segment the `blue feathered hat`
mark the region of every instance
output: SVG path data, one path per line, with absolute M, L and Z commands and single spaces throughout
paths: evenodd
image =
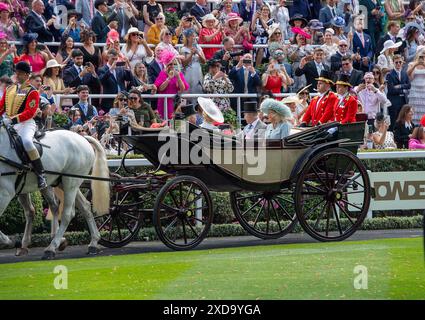
M 268 98 L 262 102 L 260 107 L 262 112 L 267 115 L 269 112 L 271 110 L 275 112 L 283 117 L 288 119 L 292 118 L 292 114 L 290 109 L 285 104 L 280 101 L 274 99 Z

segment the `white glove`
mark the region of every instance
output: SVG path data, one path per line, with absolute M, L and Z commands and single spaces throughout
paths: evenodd
M 5 115 L 2 119 L 2 121 L 5 126 L 7 126 L 12 124 L 12 120 L 8 117 L 5 117 Z

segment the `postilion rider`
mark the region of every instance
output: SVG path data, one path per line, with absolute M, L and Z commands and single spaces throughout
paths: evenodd
M 16 73 L 17 83 L 6 88 L 0 103 L 0 114 L 3 118 L 3 122 L 6 126 L 12 124 L 14 128 L 22 140 L 24 149 L 27 153 L 32 165 L 37 178 L 39 188 L 43 189 L 47 187 L 44 171 L 39 154 L 33 142 L 34 135 L 37 128 L 34 118 L 38 109 L 40 97 L 38 92 L 29 82 L 29 78 L 31 71 L 30 65 L 23 61 L 16 64 Z
M 326 70 L 322 70 L 320 77 L 315 80 L 318 80 L 317 86 L 317 90 L 319 95 L 314 97 L 307 108 L 306 112 L 303 117 L 301 123 L 299 127 L 314 126 L 326 123 L 334 120 L 334 111 L 339 99 L 335 93 L 331 91 L 331 86 L 334 84 L 332 80 L 332 73 Z

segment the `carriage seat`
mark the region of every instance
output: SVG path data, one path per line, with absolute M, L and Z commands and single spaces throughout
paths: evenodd
M 22 140 L 21 138 L 13 128 L 14 127 L 10 127 L 7 131 L 8 133 L 11 146 L 16 152 L 18 156 L 22 163 L 22 164 L 26 165 L 30 163 L 31 162 L 23 146 Z M 45 131 L 39 131 L 37 130 L 34 137 L 34 142 L 40 142 L 41 140 L 45 135 Z M 43 154 L 43 148 L 41 144 L 37 143 L 34 144 L 40 156 L 40 158 Z

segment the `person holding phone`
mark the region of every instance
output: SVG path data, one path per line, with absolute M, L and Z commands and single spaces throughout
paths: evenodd
M 13 68 L 14 70 L 14 65 L 13 61 L 17 56 L 16 51 L 17 51 L 15 46 L 13 45 L 9 46 L 6 34 L 0 32 L 0 77 L 5 76 L 11 77 L 14 73 Z
M 149 47 L 147 43 L 143 33 L 136 28 L 133 27 L 128 30 L 127 34 L 124 39 L 126 43 L 122 49 L 122 52 L 129 61 L 130 63 L 130 67 L 133 69 L 137 63 L 142 62 L 148 57 L 153 57 L 153 51 Z
M 18 21 L 16 17 L 14 17 L 14 13 L 11 9 L 9 5 L 5 3 L 0 3 L 0 31 L 6 34 L 7 40 L 11 41 L 15 41 L 23 37 L 24 33 L 25 33 L 23 29 Z
M 175 34 L 178 39 L 178 43 L 183 43 L 183 35 L 184 31 L 190 29 L 194 29 L 198 35 L 202 27 L 201 25 L 196 18 L 187 13 L 185 14 L 184 14 L 179 24 L 175 30 Z
M 234 87 L 232 82 L 227 75 L 225 71 L 222 70 L 222 64 L 221 60 L 217 59 L 213 59 L 208 62 L 208 73 L 204 76 L 203 86 L 204 92 L 210 94 L 228 94 L 234 92 Z M 220 110 L 225 110 L 231 106 L 229 98 L 225 97 L 217 97 L 212 99 Z
M 234 93 L 257 93 L 261 85 L 261 79 L 259 74 L 253 65 L 253 58 L 251 54 L 245 54 L 239 61 L 237 65 L 230 70 L 229 77 L 232 81 L 234 85 Z M 236 108 L 236 104 L 231 104 L 234 105 Z
M 172 94 L 183 93 L 189 89 L 189 85 L 186 80 L 181 70 L 178 58 L 174 51 L 162 50 L 160 58 L 160 62 L 164 65 L 164 69 L 162 69 L 154 83 L 154 84 L 158 89 L 158 94 Z M 158 98 L 157 109 L 159 113 L 161 118 L 166 120 L 173 118 L 174 107 L 174 103 L 173 98 L 167 98 L 167 113 L 165 107 L 164 98 Z
M 122 91 L 126 88 L 126 82 L 133 82 L 133 76 L 130 69 L 128 59 L 124 64 L 124 66 L 118 65 L 118 61 L 119 53 L 114 49 L 110 49 L 107 54 L 108 58 L 107 64 L 99 69 L 98 73 L 99 75 L 99 79 L 102 84 L 104 94 L 115 94 Z M 106 98 L 108 99 L 102 99 L 102 109 L 107 113 L 112 106 L 114 99 Z
M 390 118 L 382 113 L 377 113 L 374 125 L 376 130 L 372 135 L 373 143 L 375 149 L 395 149 L 397 146 L 395 142 L 393 132 L 389 131 L 390 122 Z
M 144 4 L 142 9 L 143 13 L 143 17 L 145 25 L 144 32 L 146 34 L 151 26 L 154 25 L 155 21 L 155 17 L 157 17 L 159 13 L 163 12 L 163 10 L 162 5 L 156 2 L 156 0 L 147 0 L 149 1 L 145 4 Z
M 263 74 L 262 78 L 263 88 L 264 90 L 272 92 L 273 94 L 277 94 L 282 93 L 282 87 L 286 91 L 288 87 L 292 84 L 293 80 L 289 77 L 284 66 L 282 69 L 276 60 L 272 59 L 267 68 L 267 71 Z M 282 100 L 282 97 L 277 97 L 276 100 Z
M 307 83 L 312 85 L 310 88 L 310 92 L 317 88 L 317 79 L 320 75 L 322 71 L 329 71 L 330 69 L 328 65 L 324 64 L 324 50 L 320 47 L 316 47 L 314 50 L 313 56 L 309 55 L 302 58 L 300 62 L 299 66 L 295 71 L 295 76 L 300 76 L 305 75 Z

